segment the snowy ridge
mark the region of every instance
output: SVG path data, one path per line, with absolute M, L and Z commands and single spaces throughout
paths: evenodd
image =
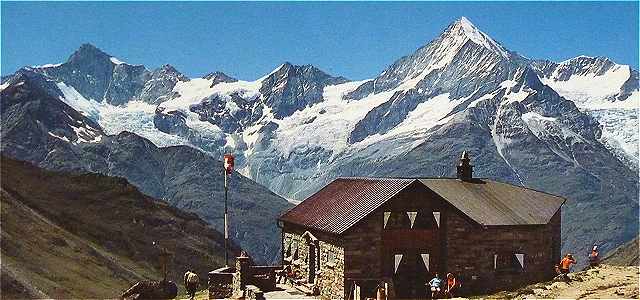
M 110 61 L 115 64 L 118 65 L 124 64 L 126 63 L 120 60 L 115 57 L 110 57 Z
M 477 44 L 482 46 L 490 50 L 496 51 L 501 54 L 505 58 L 509 57 L 508 51 L 498 43 L 481 31 L 474 25 L 466 18 L 467 17 L 462 16 L 458 23 L 461 28 L 463 33 L 472 41 Z
M 59 63 L 55 64 L 48 64 L 32 66 L 32 68 L 38 68 L 42 69 L 47 68 L 58 67 L 62 65 L 64 63 Z

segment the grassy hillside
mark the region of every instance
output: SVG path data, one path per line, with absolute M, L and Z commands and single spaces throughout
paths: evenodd
M 74 175 L 45 171 L 26 163 L 1 157 L 1 216 L 2 292 L 3 298 L 27 298 L 47 296 L 57 298 L 113 298 L 133 283 L 141 279 L 161 279 L 161 272 L 157 255 L 160 251 L 152 242 L 158 242 L 174 254 L 169 266 L 169 278 L 179 283 L 182 274 L 188 268 L 195 269 L 205 282 L 207 272 L 223 264 L 223 239 L 220 233 L 208 227 L 206 223 L 194 214 L 183 212 L 167 204 L 144 195 L 123 179 L 92 174 Z

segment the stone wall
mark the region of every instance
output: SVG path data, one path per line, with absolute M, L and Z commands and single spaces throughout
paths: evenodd
M 316 240 L 305 235 L 306 229 L 290 225 L 284 227 L 283 242 L 283 257 L 287 258 L 291 258 L 292 269 L 304 280 L 309 279 L 309 261 L 310 257 L 316 258 L 315 279 L 313 283 L 319 289 L 321 298 L 328 299 L 340 299 L 344 297 L 344 248 L 339 243 L 336 237 L 321 232 L 313 231 L 308 231 Z M 309 253 L 310 248 L 309 243 L 314 243 L 315 253 Z M 297 258 L 293 258 L 297 248 Z M 286 260 L 283 264 L 288 264 Z
M 345 257 L 343 248 L 326 242 L 320 241 L 320 275 L 318 278 L 318 286 L 320 290 L 320 297 L 327 299 L 344 299 L 344 285 Z
M 234 280 L 235 270 L 228 268 L 221 268 L 216 270 L 215 270 L 208 273 L 208 279 L 209 299 L 222 299 L 232 297 L 234 290 Z
M 464 279 L 466 292 L 478 293 L 521 286 L 527 284 L 552 279 L 555 273 L 554 266 L 557 262 L 559 251 L 560 214 L 558 212 L 549 224 L 536 226 L 497 226 L 483 227 L 472 223 L 458 214 L 451 213 L 446 216 L 446 259 L 445 264 L 446 272 L 451 272 Z M 496 269 L 495 255 L 499 255 L 500 259 L 505 259 L 506 255 L 511 257 L 516 253 L 524 254 L 524 268 L 500 268 Z

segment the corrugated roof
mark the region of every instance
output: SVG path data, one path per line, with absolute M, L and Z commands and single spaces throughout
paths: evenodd
M 547 224 L 565 200 L 561 197 L 523 187 L 484 179 L 475 179 L 471 182 L 454 179 L 419 179 L 422 183 L 472 219 L 481 224 L 490 226 L 497 225 L 528 225 Z
M 491 226 L 498 225 L 530 225 L 547 224 L 565 200 L 560 197 L 526 188 L 484 179 L 475 179 L 471 181 L 463 181 L 451 178 L 417 179 L 375 178 L 338 178 L 281 216 L 280 220 L 340 235 L 412 183 L 417 181 L 440 196 L 470 218 L 480 224 Z
M 380 206 L 389 199 L 412 183 L 416 179 L 356 178 L 338 178 L 287 212 L 278 219 L 332 233 L 341 234 Z

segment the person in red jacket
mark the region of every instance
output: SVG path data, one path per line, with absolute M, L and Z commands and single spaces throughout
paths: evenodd
M 589 260 L 590 268 L 593 268 L 598 267 L 600 261 L 599 257 L 599 253 L 597 247 L 597 245 L 594 245 L 592 249 L 591 253 L 589 256 Z
M 455 297 L 454 294 L 454 292 L 457 288 L 458 284 L 457 280 L 453 274 L 448 272 L 447 277 L 445 293 L 448 298 L 452 298 Z

